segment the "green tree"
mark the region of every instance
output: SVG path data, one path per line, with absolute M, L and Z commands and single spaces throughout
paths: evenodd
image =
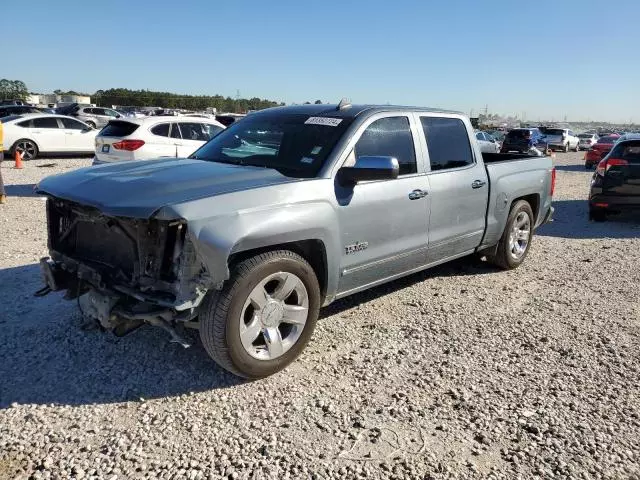
M 24 82 L 17 80 L 9 80 L 4 78 L 0 80 L 0 99 L 4 100 L 6 99 L 11 100 L 15 99 L 25 101 L 29 95 L 29 92 Z

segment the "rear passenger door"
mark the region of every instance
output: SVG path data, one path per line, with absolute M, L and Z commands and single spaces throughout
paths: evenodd
M 58 123 L 58 117 L 50 117 L 34 118 L 29 124 L 30 136 L 36 143 L 41 152 L 63 152 L 68 150 L 66 144 L 65 135 L 63 130 Z
M 343 187 L 336 182 L 337 211 L 339 220 L 342 253 L 339 291 L 343 294 L 416 268 L 425 263 L 428 238 L 428 222 L 430 197 L 428 179 L 420 161 L 417 126 L 412 115 L 385 113 L 372 116 L 357 131 L 347 149 L 348 154 L 342 165 L 353 165 L 360 156 L 384 156 L 397 158 L 401 169 L 397 179 L 361 182 L 353 187 Z M 423 195 L 414 194 L 416 190 L 423 191 Z
M 484 234 L 489 190 L 487 173 L 483 164 L 478 162 L 468 134 L 470 127 L 458 117 L 419 115 L 422 133 L 421 140 L 426 141 L 425 162 L 431 167 L 428 175 L 430 187 L 431 211 L 429 226 L 429 238 L 428 261 L 432 262 L 470 252 L 479 245 Z
M 171 123 L 167 122 L 163 122 L 152 126 L 149 130 L 150 134 L 151 134 L 145 144 L 146 152 L 150 158 L 159 157 L 178 157 L 177 148 L 173 143 L 173 139 L 169 138 L 171 127 Z
M 208 129 L 205 129 L 205 124 L 198 122 L 178 122 L 182 137 L 182 142 L 178 149 L 180 157 L 187 157 L 209 140 L 209 136 Z

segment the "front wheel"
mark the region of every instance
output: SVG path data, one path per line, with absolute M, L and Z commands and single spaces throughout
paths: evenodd
M 504 269 L 514 269 L 521 265 L 526 257 L 530 247 L 533 234 L 534 216 L 529 203 L 523 200 L 519 200 L 513 204 L 510 212 L 501 238 L 498 245 L 496 253 L 488 258 L 490 262 Z
M 563 151 L 566 153 L 570 152 L 569 151 L 569 143 L 567 142 L 564 146 Z
M 200 337 L 207 352 L 221 367 L 241 377 L 252 379 L 262 378 L 271 375 L 284 368 L 300 354 L 310 339 L 316 323 L 321 303 L 320 287 L 314 271 L 307 261 L 289 250 L 279 250 L 260 254 L 247 259 L 236 265 L 230 278 L 220 292 L 209 292 L 200 313 Z
M 579 152 L 580 151 L 579 144 L 580 143 L 576 143 L 576 145 L 574 149 L 575 152 Z
M 93 129 L 96 129 L 96 124 L 92 121 L 88 121 L 84 123 L 88 124 L 87 125 Z

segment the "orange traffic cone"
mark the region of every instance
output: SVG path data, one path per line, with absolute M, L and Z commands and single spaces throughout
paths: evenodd
M 16 149 L 14 154 L 15 164 L 14 168 L 17 169 L 21 169 L 23 168 L 22 159 L 22 153 L 20 152 Z

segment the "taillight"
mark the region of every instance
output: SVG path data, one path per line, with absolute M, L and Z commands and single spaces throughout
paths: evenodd
M 614 166 L 628 166 L 628 161 L 623 159 L 611 158 L 605 158 L 599 162 L 596 169 L 596 173 L 601 176 L 604 176 L 609 169 Z
M 146 143 L 142 140 L 122 140 L 112 144 L 112 147 L 117 150 L 134 151 L 141 147 Z
M 551 171 L 551 181 L 550 192 L 550 196 L 552 196 L 554 195 L 556 179 L 556 170 L 554 166 Z

